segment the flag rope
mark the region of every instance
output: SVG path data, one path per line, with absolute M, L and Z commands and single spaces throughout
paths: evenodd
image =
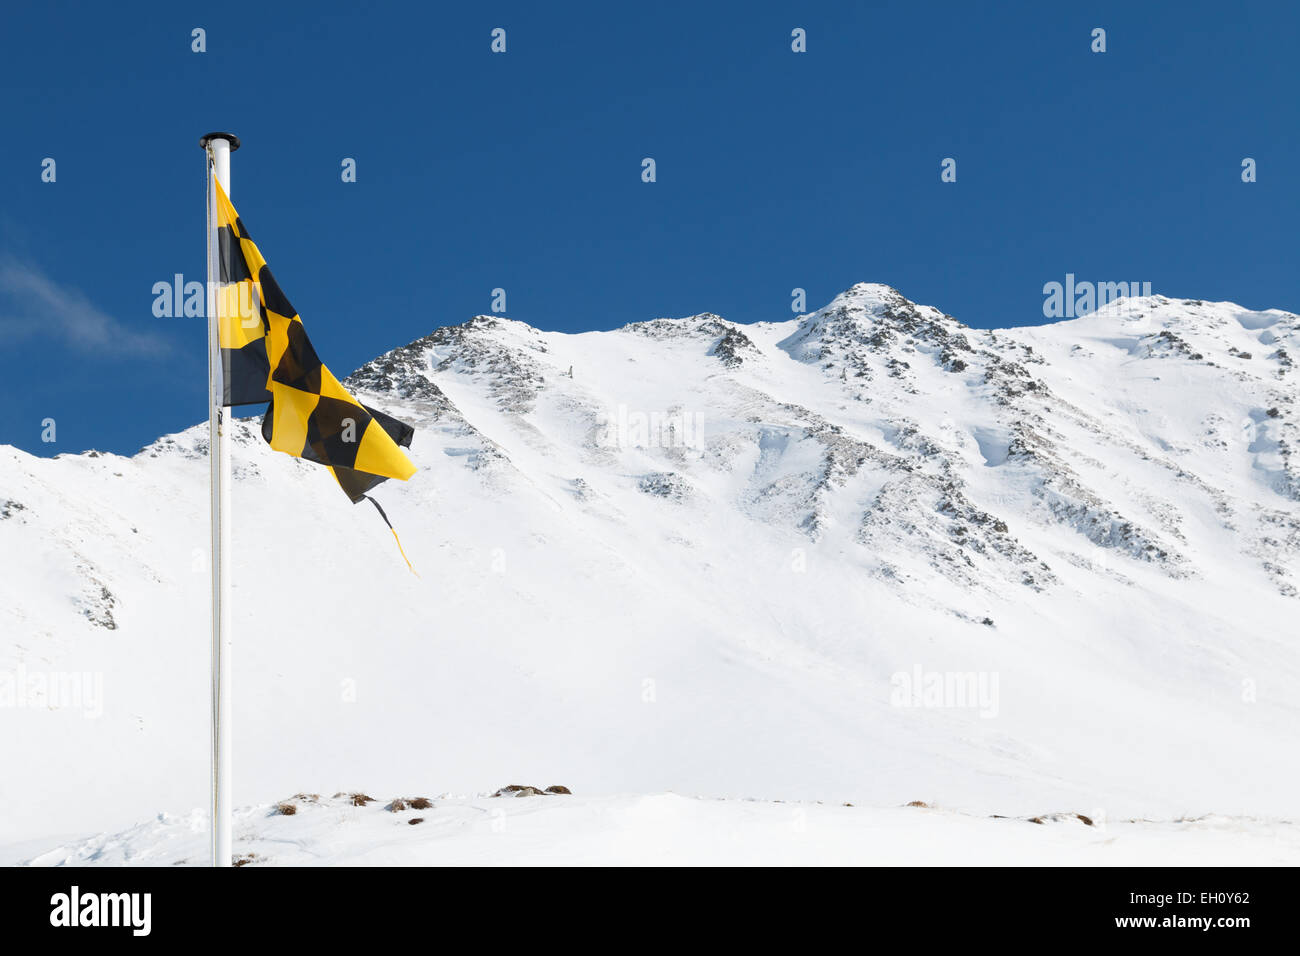
M 373 497 L 368 495 L 363 496 L 374 505 L 381 517 L 388 526 L 394 537 L 400 552 L 412 573 L 419 577 L 413 566 L 406 555 L 396 531 L 382 508 L 379 504 Z

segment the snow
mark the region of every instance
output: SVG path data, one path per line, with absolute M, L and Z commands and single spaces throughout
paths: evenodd
M 390 811 L 382 800 L 356 807 L 346 797 L 296 803 L 293 815 L 281 815 L 274 806 L 245 807 L 235 815 L 236 859 L 249 866 L 536 866 L 963 865 L 1127 866 L 1294 865 L 1300 858 L 1300 836 L 1295 825 L 1216 817 L 1163 821 L 1107 821 L 1064 814 L 1030 819 L 991 818 L 926 807 L 872 808 L 690 798 L 675 793 L 616 797 L 438 798 L 430 809 Z M 67 842 L 35 853 L 25 847 L 9 856 L 0 847 L 0 862 L 40 866 L 207 865 L 206 816 L 197 811 L 186 815 L 163 815 L 123 832 Z
M 706 315 L 570 336 L 491 316 L 439 331 L 360 370 L 363 400 L 415 424 L 415 478 L 377 490 L 420 576 L 410 575 L 373 508 L 351 508 L 325 471 L 269 451 L 253 424 L 238 429 L 233 533 L 235 802 L 256 809 L 305 789 L 331 793 L 346 779 L 385 791 L 472 794 L 511 778 L 561 780 L 581 797 L 510 802 L 521 832 L 538 826 L 537 843 L 482 840 L 479 797 L 448 801 L 421 836 L 380 837 L 393 815 L 326 814 L 358 843 L 312 829 L 279 862 L 364 856 L 547 859 L 567 826 L 583 859 L 653 859 L 664 821 L 723 859 L 742 860 L 799 805 L 849 853 L 902 853 L 907 843 L 880 833 L 919 826 L 918 855 L 1007 850 L 1016 859 L 1190 859 L 1216 845 L 1259 861 L 1297 813 L 1300 677 L 1295 624 L 1300 536 L 1293 314 L 1157 296 L 1122 300 L 1086 317 L 1046 326 L 975 331 L 884 286 L 861 284 L 810 316 L 744 326 Z M 60 684 L 61 694 L 0 707 L 0 761 L 30 771 L 0 776 L 0 847 L 20 860 L 106 832 L 103 861 L 171 845 L 208 797 L 206 425 L 125 456 L 86 454 L 44 460 L 0 445 L 0 677 L 24 672 Z M 897 707 L 890 678 L 920 668 L 924 673 L 997 675 L 996 717 L 952 702 Z M 619 444 L 604 437 L 620 410 L 647 416 L 697 415 L 701 441 Z M 1212 815 L 1214 826 L 1110 824 L 1123 838 L 1108 845 L 1089 828 L 991 820 L 1054 812 L 1167 821 Z M 248 838 L 269 841 L 316 816 L 265 819 L 248 809 Z M 771 853 L 798 860 L 816 841 L 772 837 Z M 712 827 L 741 834 L 737 846 L 701 835 Z M 900 809 L 916 798 L 946 810 Z

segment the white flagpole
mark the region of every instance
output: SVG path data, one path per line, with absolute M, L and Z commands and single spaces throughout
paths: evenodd
M 230 543 L 230 511 L 229 506 L 231 467 L 228 410 L 223 406 L 224 390 L 218 319 L 217 291 L 220 275 L 218 258 L 216 196 L 210 179 L 214 174 L 230 197 L 230 153 L 239 147 L 239 140 L 233 134 L 216 132 L 204 136 L 199 143 L 209 157 L 207 297 L 209 374 L 209 451 L 211 490 L 211 801 L 212 820 L 211 843 L 212 866 L 233 865 L 232 829 L 231 670 L 231 613 L 229 567 Z

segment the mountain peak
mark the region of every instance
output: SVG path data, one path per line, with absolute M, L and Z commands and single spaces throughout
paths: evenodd
M 851 312 L 877 318 L 890 318 L 894 312 L 921 309 L 929 309 L 940 315 L 938 311 L 910 300 L 896 288 L 882 283 L 858 282 L 837 295 L 817 313 Z
M 1149 324 L 1103 317 L 1007 330 L 972 330 L 882 284 L 856 284 L 813 315 L 736 326 L 708 313 L 597 334 L 544 333 L 500 316 L 480 315 L 383 354 L 347 380 L 362 400 L 415 426 L 413 480 L 383 485 L 382 500 L 421 576 L 410 575 L 374 514 L 341 506 L 330 474 L 269 449 L 253 421 L 233 425 L 240 630 L 260 660 L 237 705 L 249 724 L 285 731 L 248 739 L 248 766 L 284 768 L 277 789 L 320 777 L 319 752 L 282 743 L 314 735 L 344 741 L 337 776 L 379 778 L 393 761 L 381 747 L 394 726 L 448 723 L 469 712 L 486 740 L 506 742 L 525 760 L 539 742 L 573 739 L 563 781 L 596 789 L 636 740 L 636 773 L 698 792 L 734 792 L 737 766 L 785 768 L 789 798 L 801 797 L 808 738 L 817 737 L 828 782 L 856 801 L 938 793 L 954 804 L 982 806 L 990 779 L 1003 778 L 1035 813 L 1059 800 L 1084 807 L 1130 795 L 1132 814 L 1186 807 L 1188 789 L 1204 795 L 1198 813 L 1252 794 L 1251 812 L 1295 806 L 1295 774 L 1278 776 L 1275 755 L 1290 746 L 1300 679 L 1283 635 L 1300 601 L 1300 401 L 1291 355 L 1300 353 L 1295 317 L 1191 300 L 1141 300 Z M 140 659 L 192 682 L 192 643 L 174 638 L 208 598 L 202 560 L 209 518 L 206 422 L 131 459 L 69 455 L 57 461 L 0 451 L 0 618 L 9 663 L 97 673 L 132 706 L 107 706 L 102 721 L 58 720 L 28 709 L 36 755 L 88 723 L 77 744 L 93 754 L 104 739 L 131 740 L 140 761 L 167 762 L 204 731 L 201 708 L 176 709 L 175 683 L 141 675 Z M 1001 675 L 1009 703 L 992 724 L 975 710 L 900 710 L 891 670 Z M 397 663 L 374 688 L 392 707 L 321 708 L 321 692 L 357 654 L 359 633 L 372 660 Z M 466 792 L 513 752 L 450 747 L 435 760 L 428 788 Z M 648 734 L 636 691 L 646 674 L 675 699 L 662 715 L 705 755 L 741 748 L 733 762 L 683 759 L 677 734 Z M 112 807 L 127 792 L 98 765 L 83 768 L 50 828 L 74 806 Z M 129 795 L 162 806 L 192 804 L 193 790 L 175 774 Z M 1276 676 L 1276 687 L 1244 709 L 1232 688 L 1252 672 Z M 791 695 L 818 702 L 816 721 L 791 720 L 789 708 L 750 705 Z M 371 602 L 284 600 L 285 593 L 381 595 Z M 1060 714 L 1090 715 L 1074 737 Z M 316 560 L 285 562 L 285 542 Z
M 894 287 L 882 283 L 858 282 L 836 296 L 826 308 L 851 304 L 869 308 L 882 308 L 892 304 L 904 303 L 913 304 Z
M 803 317 L 796 331 L 778 345 L 793 357 L 808 362 L 822 361 L 831 353 L 856 352 L 863 348 L 875 352 L 887 352 L 899 341 L 922 341 L 938 347 L 947 356 L 953 351 L 971 351 L 964 332 L 969 331 L 965 325 L 931 306 L 919 306 L 890 285 L 863 282 L 855 284 L 837 296 L 825 307 Z

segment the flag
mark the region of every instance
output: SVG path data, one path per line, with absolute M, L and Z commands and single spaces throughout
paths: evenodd
M 218 320 L 225 406 L 270 402 L 261 427 L 264 439 L 276 450 L 327 466 L 352 502 L 359 502 L 373 486 L 389 478 L 407 479 L 417 470 L 401 449 L 410 445 L 413 428 L 357 401 L 321 362 L 305 332 L 300 316 L 288 301 L 219 182 L 213 177 L 217 201 L 217 250 L 219 259 Z

